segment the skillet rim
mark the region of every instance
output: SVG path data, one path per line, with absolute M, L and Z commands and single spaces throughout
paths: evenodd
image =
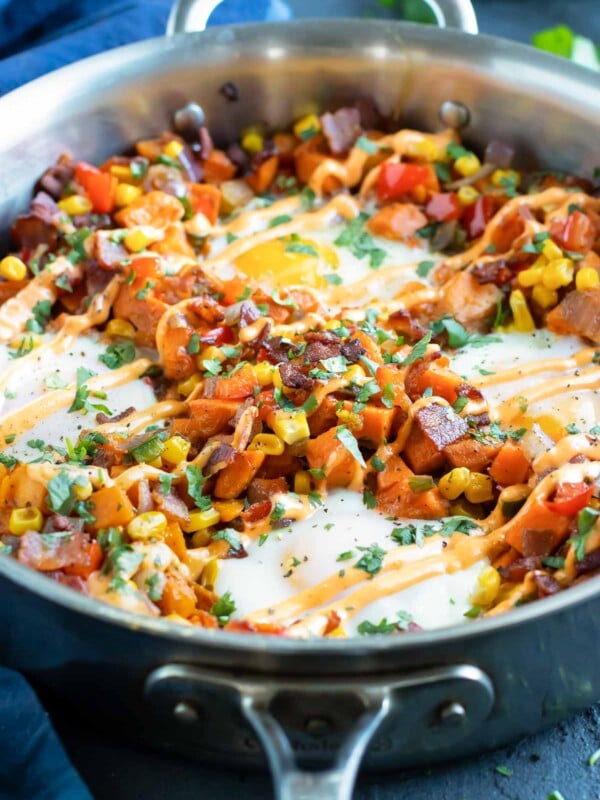
M 190 644 L 221 652 L 257 653 L 267 651 L 274 656 L 339 654 L 359 656 L 363 654 L 415 651 L 429 647 L 437 647 L 447 642 L 465 641 L 532 622 L 543 617 L 553 616 L 600 595 L 600 579 L 588 581 L 553 596 L 514 609 L 510 612 L 470 624 L 459 624 L 432 630 L 411 632 L 395 637 L 350 637 L 346 639 L 295 639 L 262 634 L 216 632 L 194 626 L 178 625 L 163 619 L 153 619 L 122 610 L 76 592 L 19 563 L 10 556 L 0 559 L 0 578 L 72 612 L 127 629 L 157 636 L 172 642 Z M 517 42 L 484 34 L 471 34 L 456 30 L 400 21 L 341 18 L 328 20 L 317 18 L 275 23 L 251 23 L 213 27 L 205 31 L 156 37 L 111 49 L 54 70 L 0 97 L 0 115 L 12 106 L 23 109 L 30 95 L 42 94 L 45 89 L 63 85 L 67 94 L 73 94 L 86 79 L 112 76 L 125 65 L 132 66 L 160 53 L 174 49 L 183 41 L 192 48 L 196 41 L 223 46 L 224 31 L 240 31 L 245 34 L 252 29 L 276 33 L 291 29 L 323 32 L 324 27 L 334 27 L 339 38 L 341 25 L 356 28 L 363 37 L 366 29 L 380 30 L 386 40 L 390 40 L 390 26 L 401 33 L 406 30 L 408 43 L 424 44 L 447 39 L 471 46 L 477 40 L 489 51 L 512 59 L 516 56 L 550 73 L 560 71 L 561 77 L 574 79 L 583 91 L 587 88 L 598 91 L 598 119 L 600 127 L 600 79 L 589 69 Z M 293 41 L 287 43 L 293 53 L 303 49 Z M 315 49 L 333 47 L 317 40 Z

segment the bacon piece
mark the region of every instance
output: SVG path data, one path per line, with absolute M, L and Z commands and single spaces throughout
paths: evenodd
M 58 200 L 68 183 L 73 179 L 74 173 L 74 168 L 69 155 L 62 155 L 56 164 L 45 171 L 40 179 L 38 183 L 39 188 L 56 200 Z
M 303 389 L 310 390 L 314 383 L 313 379 L 304 374 L 299 367 L 288 362 L 285 362 L 279 365 L 279 370 L 283 384 L 287 387 L 297 389 Z
M 600 344 L 600 287 L 583 291 L 571 291 L 564 298 L 547 316 L 547 328 L 557 334 L 575 334 L 587 338 L 596 344 Z
M 333 113 L 327 112 L 321 116 L 321 122 L 322 130 L 328 142 L 331 152 L 335 155 L 341 155 L 350 149 L 361 132 L 360 113 L 356 108 L 344 107 Z

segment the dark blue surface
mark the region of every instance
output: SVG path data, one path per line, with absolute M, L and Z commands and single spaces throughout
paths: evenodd
M 600 800 L 600 763 L 591 768 L 586 761 L 600 746 L 600 705 L 566 724 L 500 751 L 466 762 L 426 771 L 398 775 L 361 777 L 356 794 L 357 800 L 544 800 L 556 789 L 568 800 Z M 0 0 L 0 95 L 50 70 L 107 49 L 163 33 L 171 0 Z M 268 776 L 215 770 L 129 746 L 111 737 L 95 735 L 88 721 L 75 721 L 57 710 L 50 713 L 69 754 L 97 800 L 229 800 L 263 800 L 271 795 Z M 0 800 L 89 800 L 90 795 L 67 760 L 47 716 L 29 686 L 20 676 L 0 668 Z M 600 0 L 476 0 L 481 31 L 527 41 L 534 30 L 563 22 L 600 42 Z M 286 18 L 292 15 L 281 0 L 229 0 L 215 13 L 212 23 Z M 307 8 L 312 0 L 291 3 L 296 9 Z M 507 767 L 512 773 L 505 777 L 495 767 Z

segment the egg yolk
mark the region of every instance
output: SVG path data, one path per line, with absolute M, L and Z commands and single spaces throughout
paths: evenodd
M 307 239 L 285 237 L 264 242 L 238 256 L 234 263 L 237 269 L 254 279 L 266 280 L 274 286 L 283 288 L 287 286 L 297 284 L 315 288 L 322 288 L 328 285 L 322 272 L 329 272 L 339 266 L 338 256 L 332 248 Z

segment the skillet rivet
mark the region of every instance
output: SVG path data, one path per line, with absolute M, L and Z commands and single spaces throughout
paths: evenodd
M 471 115 L 467 106 L 460 102 L 451 100 L 446 100 L 440 105 L 439 112 L 439 118 L 444 125 L 450 128 L 458 130 L 464 128 L 469 124 Z
M 467 711 L 462 703 L 455 701 L 451 701 L 441 706 L 438 711 L 438 721 L 445 726 L 454 726 L 459 724 L 466 720 L 467 716 Z
M 318 737 L 326 735 L 331 729 L 331 722 L 325 718 L 313 717 L 307 720 L 305 724 L 305 731 L 309 736 Z
M 192 724 L 198 721 L 199 717 L 198 710 L 189 703 L 185 701 L 180 701 L 173 707 L 173 715 L 180 721 L 188 724 Z
M 183 135 L 186 134 L 188 135 L 197 134 L 198 128 L 205 124 L 205 113 L 201 106 L 193 102 L 191 102 L 175 111 L 174 116 L 174 126 L 177 132 Z

